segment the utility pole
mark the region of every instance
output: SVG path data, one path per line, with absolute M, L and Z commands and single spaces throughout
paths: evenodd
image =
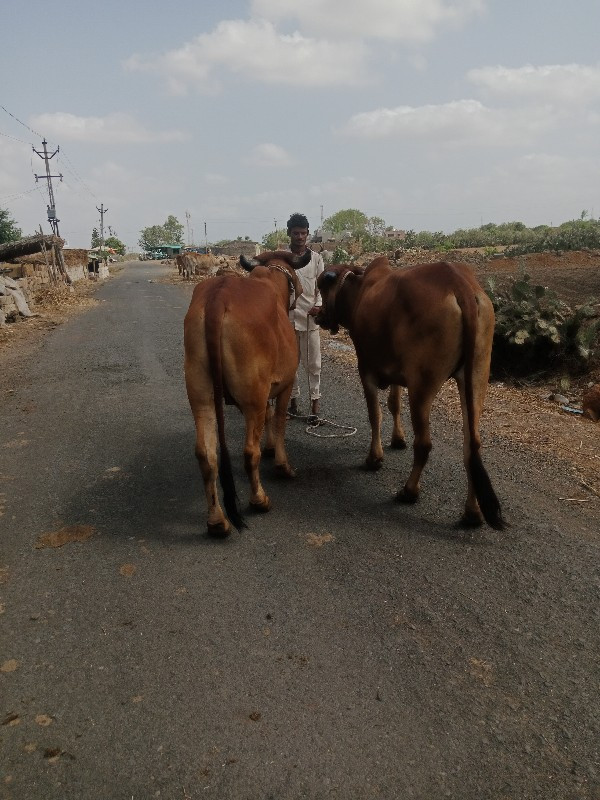
M 323 205 L 320 205 L 320 216 L 321 228 L 322 226 L 324 217 L 323 214 Z
M 191 245 L 192 243 L 190 239 L 190 212 L 186 210 L 185 212 L 187 228 L 187 235 L 188 245 Z
M 35 174 L 36 183 L 41 178 L 47 180 L 49 203 L 47 207 L 48 220 L 55 236 L 59 237 L 58 220 L 56 213 L 54 194 L 52 184 L 52 178 L 58 178 L 62 181 L 64 175 L 50 175 L 50 169 L 49 162 L 59 151 L 59 146 L 52 154 L 48 154 L 47 147 L 48 142 L 44 139 L 42 143 L 43 147 L 43 153 L 39 152 L 33 146 L 32 149 L 37 155 L 45 161 L 46 175 L 39 176 Z
M 101 244 L 101 248 L 104 249 L 105 240 L 104 239 L 104 214 L 107 213 L 108 209 L 104 207 L 102 203 L 100 208 L 96 207 L 100 214 L 100 230 Z
M 208 249 L 207 236 L 207 224 L 205 220 L 204 225 L 205 241 L 205 243 L 206 253 Z

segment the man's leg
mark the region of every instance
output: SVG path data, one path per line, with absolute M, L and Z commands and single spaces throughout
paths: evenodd
M 299 380 L 300 364 L 295 374 L 291 396 L 289 411 L 290 414 L 298 415 L 298 399 L 300 395 Z M 301 358 L 302 360 L 302 356 L 301 331 L 295 331 L 295 332 Z
M 320 331 L 318 327 L 308 332 L 308 365 L 307 369 L 308 373 L 311 404 L 311 415 L 318 416 L 319 411 L 320 389 L 321 361 L 320 338 Z

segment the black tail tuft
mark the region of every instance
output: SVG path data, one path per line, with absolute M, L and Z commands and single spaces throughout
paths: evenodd
M 469 469 L 476 497 L 485 520 L 491 527 L 497 530 L 503 530 L 506 526 L 502 516 L 501 506 L 493 488 L 488 474 L 481 459 L 479 452 L 472 452 L 469 462 Z
M 219 477 L 223 492 L 223 502 L 227 516 L 231 522 L 238 531 L 248 527 L 239 509 L 239 503 L 236 491 L 231 464 L 228 453 L 226 449 L 221 448 L 219 464 Z

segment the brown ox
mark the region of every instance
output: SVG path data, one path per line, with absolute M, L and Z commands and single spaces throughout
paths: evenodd
M 446 379 L 454 377 L 459 391 L 463 418 L 463 453 L 468 482 L 468 490 L 462 524 L 470 526 L 486 522 L 497 530 L 504 527 L 500 505 L 481 459 L 479 424 L 488 381 L 494 326 L 494 314 L 492 304 L 467 265 L 456 263 L 423 264 L 402 270 L 392 269 L 386 257 L 378 257 L 364 270 L 341 265 L 329 267 L 317 280 L 324 304 L 316 322 L 336 333 L 340 325 L 347 328 L 355 347 L 372 432 L 371 447 L 365 463 L 370 470 L 380 468 L 383 458 L 381 439 L 381 415 L 377 390 L 389 387 L 388 407 L 393 417 L 392 448 L 406 448 L 405 434 L 401 422 L 401 386 L 407 387 L 414 438 L 412 470 L 404 487 L 396 496 L 400 502 L 415 502 L 418 498 L 420 477 L 431 449 L 430 410 L 434 399 Z
M 196 427 L 196 454 L 202 474 L 208 509 L 208 533 L 222 537 L 230 532 L 230 520 L 238 529 L 246 525 L 238 507 L 231 465 L 225 438 L 223 402 L 235 404 L 245 417 L 244 463 L 251 490 L 250 506 L 259 511 L 268 511 L 271 503 L 260 482 L 259 469 L 261 436 L 266 426 L 265 451 L 274 451 L 276 468 L 282 476 L 293 477 L 284 446 L 286 414 L 299 357 L 295 334 L 288 317 L 291 294 L 300 295 L 301 287 L 294 270 L 306 264 L 311 254 L 298 258 L 288 251 L 261 253 L 252 263 L 240 256 L 240 262 L 251 276 L 226 275 L 207 279 L 196 287 L 184 322 L 185 374 L 188 396 Z M 227 519 L 219 502 L 217 488 L 217 437 L 220 451 L 218 471 Z M 275 398 L 275 412 L 268 401 Z
M 193 252 L 187 252 L 176 255 L 176 260 L 179 273 L 184 279 L 188 279 L 193 275 L 200 275 L 202 274 L 212 276 L 216 271 L 217 267 L 215 257 L 210 253 L 204 254 Z

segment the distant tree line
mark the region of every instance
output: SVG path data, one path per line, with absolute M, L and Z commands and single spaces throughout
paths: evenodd
M 487 248 L 492 254 L 496 248 L 504 248 L 507 256 L 515 256 L 544 251 L 562 252 L 570 250 L 591 249 L 600 249 L 600 220 L 588 218 L 588 211 L 583 211 L 579 219 L 565 222 L 557 227 L 545 225 L 528 228 L 524 223 L 517 221 L 498 224 L 488 223 L 475 228 L 459 229 L 451 233 L 407 230 L 395 236 L 395 229 L 379 217 L 370 217 L 356 209 L 344 209 L 323 220 L 321 231 L 323 238 L 333 238 L 355 243 L 354 251 L 371 252 L 392 252 L 398 249 L 422 249 L 442 252 L 462 248 Z M 265 234 L 262 239 L 263 247 L 273 250 L 288 244 L 287 231 L 279 229 Z
M 343 235 L 359 243 L 363 251 L 387 252 L 399 249 L 419 249 L 442 251 L 463 248 L 488 248 L 491 252 L 496 248 L 505 248 L 506 255 L 513 256 L 546 251 L 560 252 L 585 249 L 600 249 L 600 219 L 588 219 L 588 213 L 584 210 L 578 219 L 565 222 L 557 227 L 542 225 L 531 228 L 518 221 L 499 224 L 488 223 L 475 228 L 457 230 L 451 233 L 409 230 L 396 238 L 392 235 L 393 231 L 381 218 L 368 216 L 354 208 L 338 212 L 324 221 L 322 228 L 324 237 L 330 235 L 336 237 Z

